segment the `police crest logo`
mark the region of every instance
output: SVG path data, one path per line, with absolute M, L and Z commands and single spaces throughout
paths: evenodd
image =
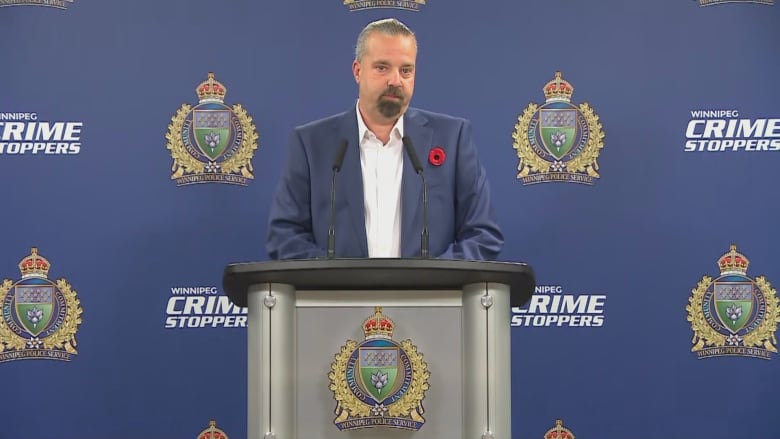
M 197 439 L 229 439 L 226 433 L 222 430 L 216 427 L 216 421 L 210 419 L 209 426 L 198 434 Z
M 350 12 L 362 10 L 384 8 L 399 9 L 417 12 L 420 10 L 420 6 L 426 4 L 426 0 L 343 0 L 343 5 L 347 6 Z
M 214 73 L 208 73 L 208 79 L 195 88 L 200 102 L 194 107 L 184 103 L 173 117 L 166 133 L 167 147 L 173 159 L 171 179 L 175 180 L 178 186 L 200 183 L 225 183 L 246 186 L 249 180 L 253 179 L 251 159 L 258 146 L 256 128 L 246 111 L 239 103 L 230 107 L 224 104 L 226 92 L 225 86 L 216 80 Z
M 365 340 L 359 343 L 349 339 L 336 356 L 329 373 L 330 387 L 337 402 L 334 423 L 340 431 L 382 426 L 417 431 L 424 425 L 422 400 L 429 385 L 427 381 L 430 376 L 422 356 L 409 339 L 398 343 L 392 339 L 396 323 L 383 313 L 381 307 L 376 307 L 374 314 L 363 322 Z
M 561 419 L 557 419 L 555 427 L 552 428 L 547 431 L 544 436 L 544 439 L 575 439 L 574 434 L 568 428 L 564 427 Z
M 75 1 L 73 0 L 0 0 L 0 7 L 11 6 L 42 6 L 51 7 L 59 9 L 65 9 Z
M 39 255 L 37 248 L 33 247 L 30 255 L 21 260 L 18 266 L 22 276 L 17 282 L 5 278 L 0 286 L 0 300 L 2 300 L 2 319 L 0 319 L 0 362 L 23 359 L 48 359 L 64 361 L 70 361 L 72 356 L 77 354 L 75 337 L 78 327 L 82 322 L 81 318 L 82 310 L 76 292 L 64 278 L 53 282 L 47 278 L 51 266 L 48 260 Z
M 692 350 L 699 359 L 722 356 L 740 356 L 770 359 L 770 353 L 778 353 L 775 333 L 780 322 L 780 301 L 776 296 L 776 292 L 763 276 L 752 279 L 746 275 L 749 262 L 746 256 L 737 251 L 736 245 L 731 245 L 730 250 L 718 259 L 720 275 L 714 278 L 704 275 L 693 290 L 687 306 L 687 321 L 691 323 L 694 334 Z
M 604 133 L 598 117 L 590 106 L 585 102 L 576 107 L 571 101 L 573 86 L 562 78 L 561 72 L 557 71 L 554 78 L 543 87 L 546 100 L 544 104 L 540 106 L 534 103 L 529 104 L 518 118 L 513 135 L 513 146 L 520 160 L 517 177 L 525 185 L 546 182 L 568 182 L 592 185 L 599 176 L 597 159 L 603 146 Z

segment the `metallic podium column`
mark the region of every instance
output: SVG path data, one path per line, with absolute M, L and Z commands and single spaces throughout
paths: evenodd
M 247 435 L 249 439 L 295 439 L 295 374 L 293 365 L 295 364 L 295 289 L 292 285 L 275 283 L 271 283 L 250 286 L 248 294 L 248 429 Z
M 476 283 L 464 286 L 463 290 L 464 400 L 464 439 L 511 439 L 511 362 L 510 326 L 508 322 L 510 289 L 508 285 L 493 283 Z

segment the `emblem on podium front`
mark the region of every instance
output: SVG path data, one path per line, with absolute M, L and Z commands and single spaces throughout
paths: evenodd
M 47 259 L 38 254 L 38 249 L 33 247 L 30 254 L 21 260 L 18 265 L 22 278 L 16 282 L 5 278 L 0 284 L 0 300 L 2 304 L 2 318 L 0 318 L 0 363 L 13 360 L 30 359 L 46 359 L 64 361 L 70 361 L 77 352 L 76 334 L 81 321 L 82 310 L 76 292 L 64 278 L 54 281 L 49 280 L 48 275 L 51 265 Z
M 720 275 L 714 278 L 710 276 L 703 276 L 694 289 L 686 307 L 687 319 L 691 324 L 694 333 L 692 350 L 699 359 L 721 356 L 739 356 L 769 359 L 771 354 L 778 353 L 776 332 L 780 318 L 780 301 L 776 295 L 776 291 L 762 275 L 753 279 L 747 276 L 749 261 L 745 255 L 737 251 L 736 245 L 731 245 L 730 250 L 718 259 Z
M 225 105 L 226 87 L 215 79 L 214 73 L 209 73 L 207 79 L 195 88 L 200 102 L 195 107 L 184 103 L 173 117 L 166 133 L 167 145 L 173 160 L 171 179 L 175 180 L 178 186 L 200 183 L 225 183 L 246 186 L 254 177 L 252 173 L 253 167 L 251 161 L 258 146 L 256 128 L 246 110 L 239 103 L 230 107 Z
M 577 106 L 572 104 L 573 86 L 562 78 L 561 72 L 556 72 L 555 77 L 544 86 L 543 90 L 546 100 L 544 104 L 540 106 L 534 103 L 529 104 L 518 118 L 513 135 L 513 146 L 520 160 L 517 177 L 525 185 L 547 182 L 568 182 L 592 185 L 599 177 L 597 159 L 603 147 L 604 133 L 598 116 L 586 102 Z
M 430 376 L 422 355 L 408 338 L 398 343 L 392 339 L 396 323 L 383 313 L 381 307 L 376 307 L 374 313 L 363 322 L 364 340 L 360 342 L 348 340 L 336 356 L 329 373 L 330 387 L 337 402 L 334 423 L 339 430 L 351 430 L 376 427 L 386 427 L 418 431 L 425 422 L 422 402 L 429 387 L 428 380 Z

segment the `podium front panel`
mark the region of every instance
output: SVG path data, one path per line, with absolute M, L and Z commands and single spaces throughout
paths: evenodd
M 511 439 L 510 400 L 509 327 L 501 316 L 509 315 L 509 288 L 502 284 L 478 283 L 463 286 L 463 290 L 399 290 L 297 291 L 288 284 L 264 284 L 251 286 L 249 297 L 249 373 L 248 438 L 253 439 L 391 439 L 406 438 L 425 439 L 444 438 L 453 439 L 480 438 Z M 364 399 L 374 405 L 360 404 L 352 389 L 382 395 L 381 390 L 368 388 L 368 374 L 361 385 L 358 363 L 366 374 L 373 368 L 387 373 L 388 360 L 394 370 L 404 356 L 410 364 L 421 363 L 430 375 L 427 379 L 428 386 L 418 411 L 413 412 L 409 424 L 424 422 L 417 431 L 377 426 L 362 428 L 373 421 L 361 415 L 356 420 L 343 409 L 348 406 L 386 410 L 382 422 L 404 418 L 389 414 L 382 396 Z M 401 345 L 407 339 L 417 354 L 407 355 L 407 347 L 388 353 L 363 342 L 367 339 L 362 324 L 375 313 L 375 307 L 381 307 L 382 314 L 393 321 L 392 341 Z M 329 374 L 332 370 L 344 370 L 347 361 L 351 362 L 341 386 L 348 402 L 338 410 Z M 386 384 L 392 393 L 393 379 Z
M 330 389 L 328 374 L 336 356 L 347 340 L 363 341 L 365 337 L 361 328 L 364 320 L 374 313 L 373 307 L 347 307 L 309 308 L 297 308 L 297 384 L 296 409 L 298 438 L 338 439 L 353 438 L 396 438 L 411 437 L 412 432 L 398 429 L 378 427 L 347 431 L 339 431 L 334 424 L 336 402 Z M 430 373 L 429 386 L 423 401 L 425 423 L 419 431 L 413 433 L 414 439 L 459 438 L 462 434 L 462 388 L 451 384 L 463 382 L 461 335 L 462 319 L 460 307 L 419 308 L 411 307 L 383 307 L 381 311 L 395 322 L 394 340 L 398 342 L 409 338 L 424 357 Z M 377 305 L 384 303 L 381 296 L 376 296 Z

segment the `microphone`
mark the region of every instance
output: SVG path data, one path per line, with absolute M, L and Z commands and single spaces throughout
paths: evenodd
M 327 256 L 329 259 L 335 257 L 335 205 L 336 183 L 336 174 L 339 172 L 343 162 L 348 142 L 344 137 L 340 142 L 332 167 L 332 182 L 331 187 L 330 214 L 328 236 L 328 243 Z
M 402 141 L 406 152 L 409 157 L 416 172 L 421 177 L 422 183 L 423 222 L 422 224 L 421 241 L 421 257 L 425 259 L 429 258 L 429 245 L 428 222 L 428 197 L 426 181 L 424 176 L 423 169 L 411 139 L 407 136 L 403 136 Z

